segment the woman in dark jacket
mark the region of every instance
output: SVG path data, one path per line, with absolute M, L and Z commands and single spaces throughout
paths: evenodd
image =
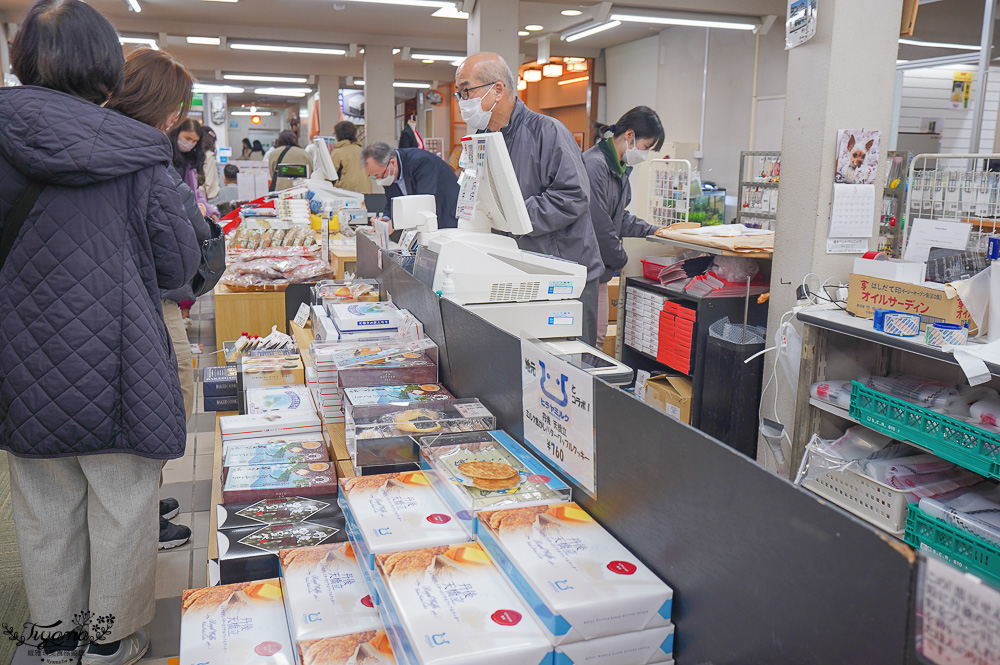
M 175 360 L 161 313 L 159 291 L 190 282 L 201 259 L 196 239 L 166 168 L 172 153 L 163 133 L 101 106 L 122 88 L 123 53 L 114 28 L 91 6 L 79 0 L 40 0 L 28 11 L 10 48 L 12 68 L 24 86 L 0 89 L 0 225 L 7 226 L 15 200 L 33 180 L 43 186 L 0 271 L 0 449 L 8 451 L 14 518 L 32 623 L 70 634 L 63 643 L 43 643 L 44 662 L 74 663 L 79 651 L 74 630 L 86 629 L 90 643 L 81 660 L 86 665 L 135 663 L 149 647 L 144 627 L 154 616 L 158 482 L 162 460 L 182 457 L 186 440 L 184 413 Z M 83 612 L 91 612 L 95 621 L 83 628 L 73 622 Z

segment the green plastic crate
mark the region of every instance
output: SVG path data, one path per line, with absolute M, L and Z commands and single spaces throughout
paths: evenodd
M 990 543 L 960 527 L 929 516 L 920 509 L 918 505 L 914 504 L 909 507 L 904 541 L 915 548 L 928 550 L 941 556 L 957 567 L 967 570 L 993 585 L 1000 587 L 1000 547 Z
M 991 433 L 954 418 L 934 412 L 869 388 L 856 380 L 852 384 L 850 416 L 866 426 L 899 440 L 915 444 L 942 458 L 985 476 L 1000 478 L 1000 435 Z

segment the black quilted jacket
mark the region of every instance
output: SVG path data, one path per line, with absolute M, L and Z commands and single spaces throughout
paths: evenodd
M 163 133 L 114 112 L 52 90 L 28 86 L 0 89 L 0 227 L 29 176 L 47 184 L 0 272 L 0 447 L 22 457 L 51 457 L 106 453 L 131 453 L 150 458 L 168 459 L 182 456 L 187 438 L 175 357 L 162 318 L 158 289 L 179 287 L 191 280 L 201 258 L 195 235 L 165 167 L 171 158 L 170 144 Z

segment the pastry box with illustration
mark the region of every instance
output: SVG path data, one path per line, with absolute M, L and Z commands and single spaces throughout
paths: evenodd
M 490 430 L 495 427 L 495 419 L 488 409 L 476 399 L 450 399 L 429 404 L 420 402 L 380 404 L 345 408 L 345 433 L 348 451 L 359 451 L 368 442 L 380 439 L 447 433 L 457 433 Z
M 555 647 L 554 660 L 555 665 L 570 665 L 576 663 L 586 663 L 590 665 L 673 665 L 674 625 L 668 624 L 639 631 L 574 642 L 564 642 Z
M 320 520 L 316 519 L 290 524 L 269 524 L 217 531 L 219 578 L 223 584 L 278 576 L 280 572 L 279 550 L 300 548 L 348 541 L 344 520 L 342 516 Z
M 315 436 L 300 436 L 292 437 L 233 441 L 225 446 L 223 461 L 223 478 L 225 478 L 230 467 L 251 466 L 274 464 L 291 464 L 329 461 L 329 448 L 322 434 Z
M 364 543 L 365 549 L 372 555 L 438 545 L 446 545 L 467 540 L 469 535 L 431 486 L 430 482 L 422 471 L 342 478 L 340 501 L 346 519 L 355 523 Z M 371 569 L 374 565 L 373 556 L 366 562 Z
M 453 395 L 441 383 L 432 383 L 428 384 L 413 384 L 390 386 L 376 386 L 345 388 L 344 393 L 344 407 L 368 406 L 376 404 L 434 401 L 454 399 Z
M 421 665 L 460 663 L 468 665 L 548 664 L 552 657 L 552 645 L 531 615 L 531 611 L 513 590 L 478 543 L 464 542 L 448 545 L 376 555 L 377 571 L 388 592 L 387 605 L 392 605 L 409 646 Z
M 181 625 L 179 661 L 180 665 L 199 665 L 205 663 L 216 665 L 292 665 L 295 661 L 295 652 L 289 637 L 279 579 L 263 579 L 256 581 L 185 590 L 182 595 Z
M 224 530 L 278 524 L 291 524 L 306 521 L 322 524 L 337 524 L 343 520 L 343 514 L 335 494 L 306 497 L 296 496 L 216 505 L 217 529 Z
M 223 486 L 223 499 L 224 503 L 294 496 L 310 496 L 336 493 L 337 487 L 336 468 L 329 462 L 312 462 L 296 464 L 277 464 L 237 467 L 230 467 Z
M 282 589 L 293 640 L 299 642 L 380 629 L 382 624 L 350 542 L 337 543 L 279 551 Z
M 367 330 L 396 330 L 400 324 L 400 314 L 398 309 L 392 302 L 358 302 L 356 303 L 346 303 L 332 304 L 327 308 L 330 316 L 339 331 L 344 332 Z
M 503 570 L 528 605 L 533 608 L 555 644 L 574 642 L 664 626 L 671 620 L 673 591 L 578 505 L 570 502 L 553 505 L 480 512 L 479 541 Z
M 380 629 L 349 635 L 312 641 L 298 642 L 298 652 L 302 665 L 397 665 L 386 631 Z
M 257 357 L 242 357 L 237 360 L 238 382 L 238 391 L 244 391 L 250 388 L 265 386 L 301 385 L 305 384 L 304 366 L 299 355 L 288 355 Z
M 431 339 L 394 339 L 384 342 L 314 342 L 310 347 L 310 353 L 315 363 L 318 385 L 342 388 L 393 385 L 428 384 L 437 382 L 438 347 Z M 410 380 L 398 379 L 391 372 L 386 375 L 394 380 L 378 380 L 379 371 L 406 370 L 414 378 Z M 341 370 L 350 370 L 356 374 L 360 371 L 365 380 L 350 381 L 342 386 L 340 378 Z
M 249 388 L 245 394 L 246 413 L 251 414 L 261 414 L 279 411 L 292 411 L 301 410 L 315 413 L 316 409 L 310 390 L 304 385 L 284 385 L 276 386 Z

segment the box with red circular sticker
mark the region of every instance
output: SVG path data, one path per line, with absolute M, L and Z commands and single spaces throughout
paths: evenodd
M 555 645 L 599 638 L 664 626 L 670 623 L 673 591 L 579 506 L 571 503 L 480 512 L 479 541 L 534 612 Z
M 349 541 L 331 544 L 283 550 L 279 551 L 282 590 L 292 636 L 295 642 L 333 637 L 380 629 L 382 624 L 352 547 Z
M 293 665 L 295 657 L 287 626 L 279 579 L 267 579 L 250 582 L 185 590 L 182 595 L 182 605 L 179 665 L 197 665 L 207 663 L 214 665 L 232 664 L 249 665 Z
M 550 664 L 552 657 L 552 645 L 524 603 L 513 590 L 478 542 L 464 543 L 384 554 L 376 556 L 379 586 L 384 586 L 385 607 L 394 624 L 388 635 L 401 643 L 392 645 L 395 651 L 413 656 L 410 662 L 428 665 L 459 663 L 473 665 Z

